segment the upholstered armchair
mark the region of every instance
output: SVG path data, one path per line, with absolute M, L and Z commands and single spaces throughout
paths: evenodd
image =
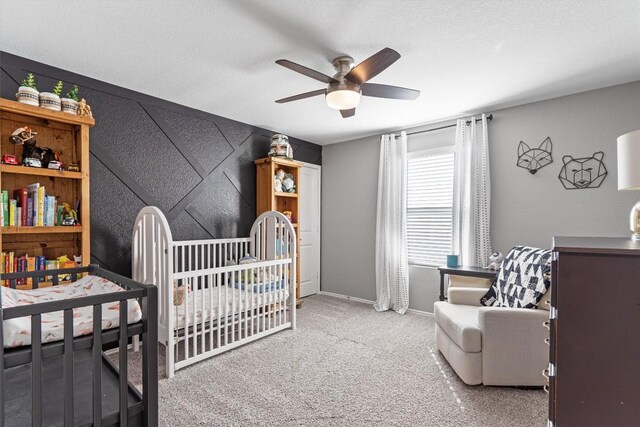
M 434 313 L 436 322 L 435 331 L 437 347 L 458 375 L 466 384 L 473 385 L 477 384 L 507 386 L 541 386 L 547 383 L 541 372 L 548 367 L 549 347 L 545 342 L 549 332 L 543 325 L 549 316 L 547 299 L 550 291 L 545 294 L 537 309 L 530 308 L 488 307 L 481 306 L 480 301 L 490 287 L 490 283 L 484 279 L 463 278 L 451 276 L 448 292 L 448 301 L 435 302 Z

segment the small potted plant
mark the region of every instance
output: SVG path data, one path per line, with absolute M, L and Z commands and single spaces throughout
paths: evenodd
M 67 93 L 65 98 L 61 98 L 61 107 L 63 112 L 71 114 L 77 114 L 79 97 L 78 99 L 79 91 L 78 86 L 74 84 L 71 89 Z
M 16 99 L 18 102 L 27 104 L 35 106 L 39 106 L 39 93 L 36 86 L 35 78 L 33 73 L 28 73 L 27 77 L 23 79 L 21 84 L 16 95 Z
M 52 90 L 52 92 L 40 92 L 40 107 L 50 109 L 56 111 L 61 111 L 61 105 L 60 94 L 62 93 L 63 85 L 63 81 L 58 81 Z

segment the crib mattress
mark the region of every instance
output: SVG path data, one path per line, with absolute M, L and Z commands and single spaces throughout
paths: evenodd
M 83 297 L 125 291 L 119 285 L 101 277 L 89 275 L 69 284 L 31 290 L 19 290 L 2 287 L 2 307 L 7 308 L 25 305 Z M 4 348 L 31 345 L 31 319 L 27 317 L 6 320 L 3 322 Z M 42 314 L 41 318 L 43 343 L 63 340 L 64 334 L 63 311 Z M 93 330 L 93 306 L 73 309 L 74 337 L 91 334 Z M 103 304 L 102 311 L 102 330 L 119 327 L 119 302 Z M 137 300 L 128 300 L 128 324 L 140 321 L 142 317 L 141 309 Z
M 201 323 L 203 319 L 208 320 L 212 318 L 217 319 L 219 309 L 221 318 L 270 304 L 274 304 L 281 301 L 286 302 L 289 295 L 288 289 L 266 292 L 253 293 L 253 292 L 228 286 L 224 286 L 220 288 L 213 288 L 213 295 L 210 295 L 209 289 L 201 289 L 189 292 L 182 305 L 174 307 L 176 311 L 175 320 L 175 328 L 184 328 L 186 324 L 186 313 L 188 313 L 188 324 Z M 193 312 L 194 302 L 195 304 L 195 322 Z

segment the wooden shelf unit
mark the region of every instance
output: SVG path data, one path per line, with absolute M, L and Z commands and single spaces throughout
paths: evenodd
M 77 163 L 81 171 L 75 172 L 10 165 L 0 165 L 0 190 L 8 190 L 10 200 L 15 190 L 37 182 L 46 188 L 47 194 L 56 196 L 59 203 L 67 202 L 73 205 L 79 200 L 80 204 L 79 218 L 80 226 L 11 226 L 5 227 L 0 224 L 0 252 L 14 251 L 16 256 L 44 256 L 48 259 L 54 259 L 64 255 L 70 256 L 81 255 L 83 265 L 90 264 L 90 182 L 89 129 L 96 123 L 92 117 L 83 117 L 19 103 L 8 99 L 0 99 L 0 154 L 13 154 L 21 161 L 23 147 L 11 144 L 9 137 L 15 129 L 26 125 L 36 132 L 37 147 L 50 147 L 60 156 L 64 165 Z
M 83 175 L 79 172 L 64 171 L 51 169 L 39 168 L 22 166 L 8 165 L 0 165 L 0 173 L 8 173 L 24 175 L 41 176 L 74 179 L 82 179 Z
M 300 169 L 303 163 L 276 157 L 269 157 L 255 160 L 256 168 L 256 215 L 260 215 L 264 212 L 274 210 L 280 212 L 291 211 L 292 215 L 291 221 L 296 232 L 297 246 L 296 269 L 296 298 L 298 305 L 301 305 L 300 294 L 300 241 L 298 233 L 299 227 L 300 203 L 299 205 L 300 183 Z M 274 185 L 274 177 L 278 169 L 282 169 L 287 173 L 293 174 L 297 192 L 293 193 L 276 192 Z

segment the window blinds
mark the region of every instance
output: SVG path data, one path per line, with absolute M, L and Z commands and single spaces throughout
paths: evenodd
M 426 152 L 420 155 L 416 155 L 408 159 L 407 231 L 409 264 L 440 266 L 446 263 L 446 255 L 451 253 L 452 235 L 452 213 L 454 166 L 454 154 L 452 150 L 445 152 Z

